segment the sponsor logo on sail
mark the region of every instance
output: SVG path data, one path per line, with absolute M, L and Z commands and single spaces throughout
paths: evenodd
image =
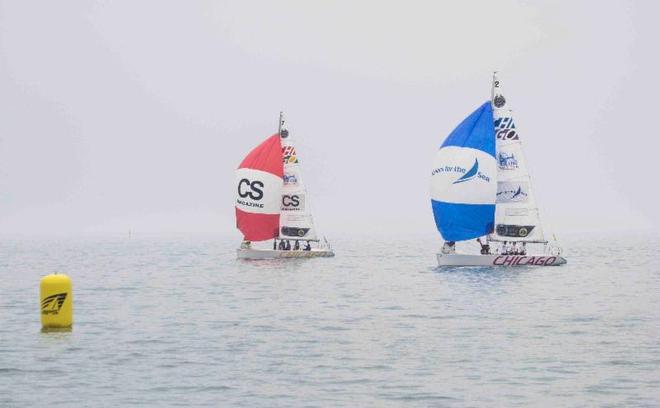
M 506 100 L 503 95 L 499 94 L 494 97 L 493 102 L 496 108 L 501 108 L 506 104 Z
M 293 185 L 297 184 L 298 181 L 296 175 L 294 174 L 289 174 L 285 173 L 283 177 L 283 181 L 285 185 Z
M 263 194 L 264 183 L 258 180 L 252 181 L 246 178 L 244 178 L 239 181 L 238 186 L 238 196 L 237 203 L 248 207 L 252 207 L 263 208 L 265 204 L 249 201 L 245 199 L 248 199 L 258 201 L 262 200 L 264 193 Z
M 494 124 L 496 131 L 496 138 L 500 140 L 519 140 L 518 134 L 515 129 L 516 127 L 514 122 L 511 117 L 502 117 L 495 119 Z
M 518 225 L 514 225 L 498 224 L 496 227 L 496 231 L 497 235 L 505 237 L 509 237 L 513 238 L 518 237 L 522 238 L 526 237 L 531 233 L 535 226 L 531 225 L 523 225 L 525 226 Z
M 498 190 L 496 194 L 497 200 L 498 203 L 515 202 L 523 202 L 527 200 L 528 196 L 526 183 L 515 184 L 515 183 L 502 182 L 498 184 Z
M 513 153 L 508 154 L 504 152 L 500 152 L 498 155 L 498 165 L 500 169 L 507 170 L 513 170 L 518 168 L 518 161 Z
M 281 236 L 296 237 L 303 237 L 309 232 L 310 228 L 292 227 L 287 227 L 285 226 L 281 228 Z
M 304 210 L 304 195 L 293 194 L 291 195 L 283 195 L 281 203 L 281 211 L 300 211 Z
M 479 169 L 479 164 L 478 159 L 475 158 L 474 164 L 468 169 L 464 167 L 456 165 L 454 166 L 447 165 L 447 166 L 435 168 L 432 172 L 432 176 L 443 173 L 454 173 L 458 174 L 458 178 L 451 184 L 458 184 L 466 182 L 475 179 L 480 179 L 486 182 L 490 182 L 490 176 L 483 174 Z
M 45 315 L 52 314 L 57 315 L 61 309 L 67 296 L 66 292 L 45 297 L 41 304 L 41 313 Z
M 298 163 L 297 155 L 296 152 L 295 147 L 291 146 L 283 146 L 282 149 L 283 160 L 284 164 L 293 164 Z

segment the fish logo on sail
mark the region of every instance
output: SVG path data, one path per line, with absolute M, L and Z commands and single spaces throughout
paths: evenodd
M 66 292 L 57 294 L 44 298 L 41 304 L 41 313 L 45 315 L 52 314 L 57 315 L 62 307 L 67 296 Z
M 284 164 L 293 164 L 298 163 L 297 155 L 296 152 L 295 147 L 291 146 L 283 146 L 282 149 L 283 160 Z
M 498 203 L 517 202 L 523 202 L 527 200 L 528 196 L 528 188 L 527 183 L 521 183 L 500 182 L 498 185 L 498 190 L 496 194 L 497 200 Z
M 477 176 L 479 168 L 479 164 L 477 159 L 475 159 L 475 162 L 473 166 L 464 174 L 458 179 L 457 180 L 452 183 L 456 184 L 464 182 L 471 180 Z
M 498 165 L 500 169 L 507 170 L 513 170 L 518 168 L 518 162 L 513 153 L 507 154 L 501 151 L 498 155 Z

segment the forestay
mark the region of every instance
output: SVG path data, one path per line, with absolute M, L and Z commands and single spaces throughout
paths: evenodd
M 501 82 L 494 73 L 491 98 L 493 111 L 496 140 L 497 180 L 495 227 L 490 237 L 491 240 L 504 241 L 545 242 L 542 226 L 539 217 L 539 213 L 532 189 L 532 185 L 523 153 L 520 134 L 516 126 L 507 100 L 502 91 Z

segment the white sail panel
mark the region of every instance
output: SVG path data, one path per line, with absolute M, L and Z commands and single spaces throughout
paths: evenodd
M 507 100 L 502 90 L 501 80 L 494 74 L 491 101 L 494 112 L 494 122 L 496 139 L 497 189 L 495 220 L 495 228 L 489 239 L 500 241 L 544 242 L 545 239 L 533 190 L 531 181 L 523 152 L 521 139 Z
M 295 145 L 290 132 L 288 130 L 282 114 L 280 120 L 280 135 L 282 147 L 282 153 L 284 168 L 283 182 L 280 211 L 280 230 L 279 239 L 318 240 L 309 204 L 309 198 L 302 177 L 299 157 L 297 153 Z

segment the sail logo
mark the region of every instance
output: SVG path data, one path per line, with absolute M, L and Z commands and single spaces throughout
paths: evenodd
M 245 199 L 249 198 L 250 200 L 259 201 L 264 197 L 264 182 L 260 181 L 251 181 L 246 178 L 242 178 L 238 184 L 238 196 L 237 203 L 241 205 L 249 207 L 264 208 L 264 204 L 246 200 Z
M 498 165 L 500 169 L 507 170 L 511 170 L 518 169 L 518 162 L 513 153 L 507 154 L 501 151 L 498 155 Z
M 475 161 L 471 168 L 468 169 L 458 165 L 452 166 L 448 165 L 443 167 L 438 167 L 432 171 L 432 176 L 439 174 L 446 173 L 458 173 L 459 177 L 451 184 L 458 184 L 466 182 L 475 179 L 475 178 L 490 182 L 490 177 L 486 175 L 479 171 L 479 164 L 478 159 L 475 158 Z
M 286 172 L 283 176 L 283 181 L 285 185 L 293 185 L 297 184 L 298 181 L 296 175 L 294 174 L 286 174 Z
M 514 140 L 519 140 L 519 137 L 516 131 L 516 127 L 512 117 L 501 117 L 494 120 L 494 125 L 496 129 L 496 138 L 499 140 L 503 140 L 507 141 Z
M 298 163 L 297 155 L 296 152 L 295 147 L 291 146 L 283 146 L 282 149 L 283 163 L 286 164 L 293 164 Z
M 281 211 L 304 211 L 304 195 L 293 194 L 295 195 L 283 195 L 281 202 Z
M 296 237 L 304 237 L 310 230 L 310 228 L 294 227 L 290 227 L 284 226 L 282 227 L 281 228 L 281 236 Z
M 41 304 L 41 313 L 44 315 L 52 314 L 57 315 L 61 309 L 67 296 L 66 292 L 45 297 Z
M 501 108 L 506 104 L 506 100 L 503 95 L 499 94 L 498 94 L 494 97 L 493 102 L 493 103 L 496 108 Z
M 536 226 L 532 225 L 516 225 L 498 224 L 496 227 L 496 231 L 497 235 L 504 237 L 509 237 L 513 238 L 518 237 L 523 238 L 528 236 Z
M 523 202 L 527 200 L 528 196 L 528 188 L 526 183 L 519 183 L 500 182 L 498 185 L 498 190 L 496 194 L 497 199 L 497 203 L 518 202 Z

